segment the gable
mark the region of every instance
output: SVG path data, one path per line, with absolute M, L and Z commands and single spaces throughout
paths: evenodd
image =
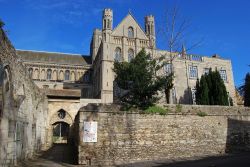
M 134 29 L 134 37 L 137 38 L 141 39 L 148 40 L 148 38 L 145 33 L 136 21 L 133 16 L 129 13 L 115 29 L 113 30 L 112 35 L 115 36 L 124 36 L 128 37 L 128 28 L 131 27 Z

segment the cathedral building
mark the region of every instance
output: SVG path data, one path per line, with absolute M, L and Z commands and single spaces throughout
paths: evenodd
M 150 15 L 145 17 L 145 24 L 143 29 L 129 11 L 126 17 L 115 27 L 113 27 L 113 11 L 110 9 L 104 9 L 102 19 L 102 28 L 94 30 L 92 38 L 90 42 L 90 55 L 60 53 L 41 51 L 15 50 L 10 43 L 1 27 L 0 28 L 0 125 L 0 166 L 4 163 L 8 163 L 12 164 L 19 159 L 30 158 L 39 148 L 48 149 L 54 143 L 63 143 L 73 141 L 74 137 L 74 122 L 82 108 L 91 103 L 113 103 L 121 93 L 114 82 L 114 74 L 113 70 L 115 61 L 130 61 L 144 48 L 147 53 L 153 58 L 164 56 L 167 62 L 170 60 L 170 52 L 166 50 L 159 50 L 156 45 L 155 22 L 154 16 Z M 184 47 L 181 53 L 174 53 L 175 57 L 172 62 L 165 65 L 161 70 L 160 74 L 174 72 L 174 86 L 171 91 L 169 99 L 171 104 L 196 104 L 195 93 L 196 80 L 209 71 L 209 69 L 218 70 L 224 82 L 229 95 L 233 99 L 233 103 L 236 105 L 236 96 L 231 61 L 221 58 L 217 55 L 207 56 L 203 56 L 186 53 Z M 164 95 L 158 103 L 166 104 Z
M 137 53 L 143 48 L 154 58 L 161 56 L 165 56 L 168 61 L 170 58 L 168 50 L 159 50 L 156 45 L 155 22 L 154 16 L 150 15 L 145 17 L 145 28 L 142 28 L 130 12 L 127 15 L 116 27 L 113 27 L 113 11 L 110 9 L 104 9 L 102 19 L 102 29 L 95 29 L 90 44 L 90 55 L 82 55 L 62 53 L 55 53 L 40 51 L 35 51 L 17 50 L 17 53 L 21 58 L 27 69 L 27 71 L 39 88 L 47 90 L 47 94 L 51 98 L 99 99 L 103 103 L 113 103 L 114 99 L 119 92 L 114 83 L 114 74 L 113 69 L 114 61 L 129 61 L 134 58 Z M 198 78 L 199 78 L 210 69 L 219 71 L 227 89 L 229 95 L 235 103 L 235 89 L 231 61 L 221 58 L 217 55 L 209 56 L 204 56 L 187 54 L 183 47 L 183 51 L 175 57 L 172 63 L 166 64 L 162 71 L 166 73 L 173 71 L 175 75 L 173 88 L 170 95 L 170 103 L 175 104 L 195 104 L 195 85 Z

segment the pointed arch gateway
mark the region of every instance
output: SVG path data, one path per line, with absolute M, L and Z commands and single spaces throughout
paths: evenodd
M 63 109 L 61 109 L 59 110 L 53 114 L 50 121 L 52 137 L 52 143 L 68 143 L 68 142 L 70 135 L 70 129 L 73 123 L 73 119 L 72 118 L 69 114 L 68 112 Z

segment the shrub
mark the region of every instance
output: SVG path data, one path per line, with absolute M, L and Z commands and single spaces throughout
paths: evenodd
M 156 105 L 148 107 L 145 111 L 147 113 L 151 113 L 151 114 L 155 113 L 159 113 L 161 115 L 166 115 L 168 113 L 168 109 L 165 109 L 159 106 L 154 106 Z
M 201 117 L 203 117 L 207 116 L 207 113 L 200 111 L 196 113 L 198 114 L 197 115 Z

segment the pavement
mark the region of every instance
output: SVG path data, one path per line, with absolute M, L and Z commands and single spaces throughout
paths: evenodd
M 202 158 L 190 159 L 184 159 L 180 161 L 168 160 L 147 161 L 130 164 L 122 165 L 119 167 L 250 167 L 250 151 L 245 153 L 230 154 L 219 156 Z M 24 167 L 79 167 L 82 165 L 77 165 L 76 160 L 77 155 L 76 154 L 70 145 L 64 144 L 54 144 L 54 146 L 47 151 L 42 153 L 34 159 L 22 162 L 17 166 Z
M 43 152 L 35 158 L 34 159 L 25 161 L 20 163 L 18 166 L 23 167 L 73 167 L 78 166 L 80 165 L 76 165 L 76 158 L 77 156 L 73 149 L 70 145 L 66 144 L 54 144 L 50 149 L 44 152 Z
M 211 157 L 204 158 L 190 159 L 184 159 L 180 161 L 168 160 L 161 160 L 144 162 L 140 162 L 132 164 L 122 165 L 124 167 L 250 167 L 250 153 L 238 153 L 236 154 L 229 154 L 221 156 Z

